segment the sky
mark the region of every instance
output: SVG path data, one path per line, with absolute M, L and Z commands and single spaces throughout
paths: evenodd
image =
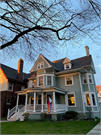
M 61 51 L 61 48 L 58 48 L 58 52 L 60 53 L 54 55 L 52 51 L 50 54 L 52 55 L 48 55 L 42 54 L 46 57 L 51 61 L 52 61 L 64 58 L 66 57 L 70 59 L 71 60 L 85 56 L 86 56 L 86 53 L 85 46 L 88 46 L 89 48 L 89 52 L 92 56 L 96 72 L 95 76 L 94 74 L 95 78 L 96 85 L 101 85 L 101 46 L 98 45 L 94 43 L 89 39 L 85 38 L 82 44 L 80 45 L 79 46 L 79 47 L 70 46 L 68 43 L 67 48 L 68 49 L 62 48 L 63 51 Z M 18 68 L 18 60 L 21 58 L 17 56 L 16 58 L 12 58 L 11 60 L 11 58 L 1 59 L 0 62 L 5 65 L 13 68 L 16 69 Z M 34 64 L 35 62 L 36 61 L 31 62 L 24 59 L 24 61 L 23 72 L 28 73 L 29 73 L 29 72 Z

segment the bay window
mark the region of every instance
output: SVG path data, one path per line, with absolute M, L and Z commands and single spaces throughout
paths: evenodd
M 38 79 L 38 86 L 43 86 L 43 76 L 39 76 Z
M 86 73 L 88 74 L 84 74 L 83 77 L 83 84 L 88 84 L 86 83 L 92 84 L 93 83 L 92 74 L 90 73 Z
M 52 76 L 47 76 L 47 85 L 52 85 Z

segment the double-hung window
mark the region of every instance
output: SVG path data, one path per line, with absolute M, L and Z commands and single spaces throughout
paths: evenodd
M 65 79 L 65 84 L 66 86 L 71 85 L 73 85 L 73 76 L 66 76 Z
M 6 104 L 10 105 L 11 103 L 11 98 L 7 98 L 6 103 Z
M 91 84 L 93 83 L 92 74 L 88 73 L 86 74 L 84 74 L 83 77 L 83 83 L 86 84 L 88 83 Z
M 70 93 L 72 94 L 68 94 L 68 106 L 75 106 L 76 105 L 75 102 L 75 97 L 74 93 Z
M 44 63 L 42 62 L 37 64 L 37 69 L 43 69 L 44 67 Z
M 52 76 L 47 76 L 47 85 L 52 85 Z
M 93 92 L 88 92 L 90 93 L 85 93 L 86 99 L 86 105 L 88 106 L 92 106 L 90 105 L 95 106 L 96 106 L 96 102 L 95 93 Z
M 13 91 L 13 83 L 9 82 L 9 86 L 8 89 L 9 91 Z
M 38 79 L 38 86 L 43 86 L 43 76 L 39 76 Z

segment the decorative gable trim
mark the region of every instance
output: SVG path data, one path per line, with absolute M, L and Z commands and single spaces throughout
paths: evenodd
M 40 54 L 34 65 L 30 71 L 28 72 L 32 72 L 35 66 L 38 62 L 38 61 L 40 58 L 41 57 L 48 65 L 48 67 L 52 67 L 42 55 L 43 54 Z
M 63 64 L 72 62 L 66 57 L 64 61 L 63 60 Z

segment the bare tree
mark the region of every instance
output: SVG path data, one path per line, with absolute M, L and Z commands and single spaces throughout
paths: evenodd
M 101 20 L 100 12 L 100 8 L 101 4 L 99 0 L 66 0 L 53 0 L 49 1 L 43 0 L 23 0 L 16 1 L 18 0 L 13 0 L 11 1 L 1 1 L 0 4 L 0 10 L 1 8 L 0 17 L 0 46 L 1 50 L 2 50 L 10 55 L 18 54 L 19 56 L 19 53 L 23 54 L 26 58 L 32 60 L 40 53 L 48 53 L 51 48 L 55 48 L 60 45 L 65 46 L 68 44 L 76 45 L 81 44 L 81 41 L 87 36 L 91 39 L 98 44 L 100 44 L 100 18 Z

